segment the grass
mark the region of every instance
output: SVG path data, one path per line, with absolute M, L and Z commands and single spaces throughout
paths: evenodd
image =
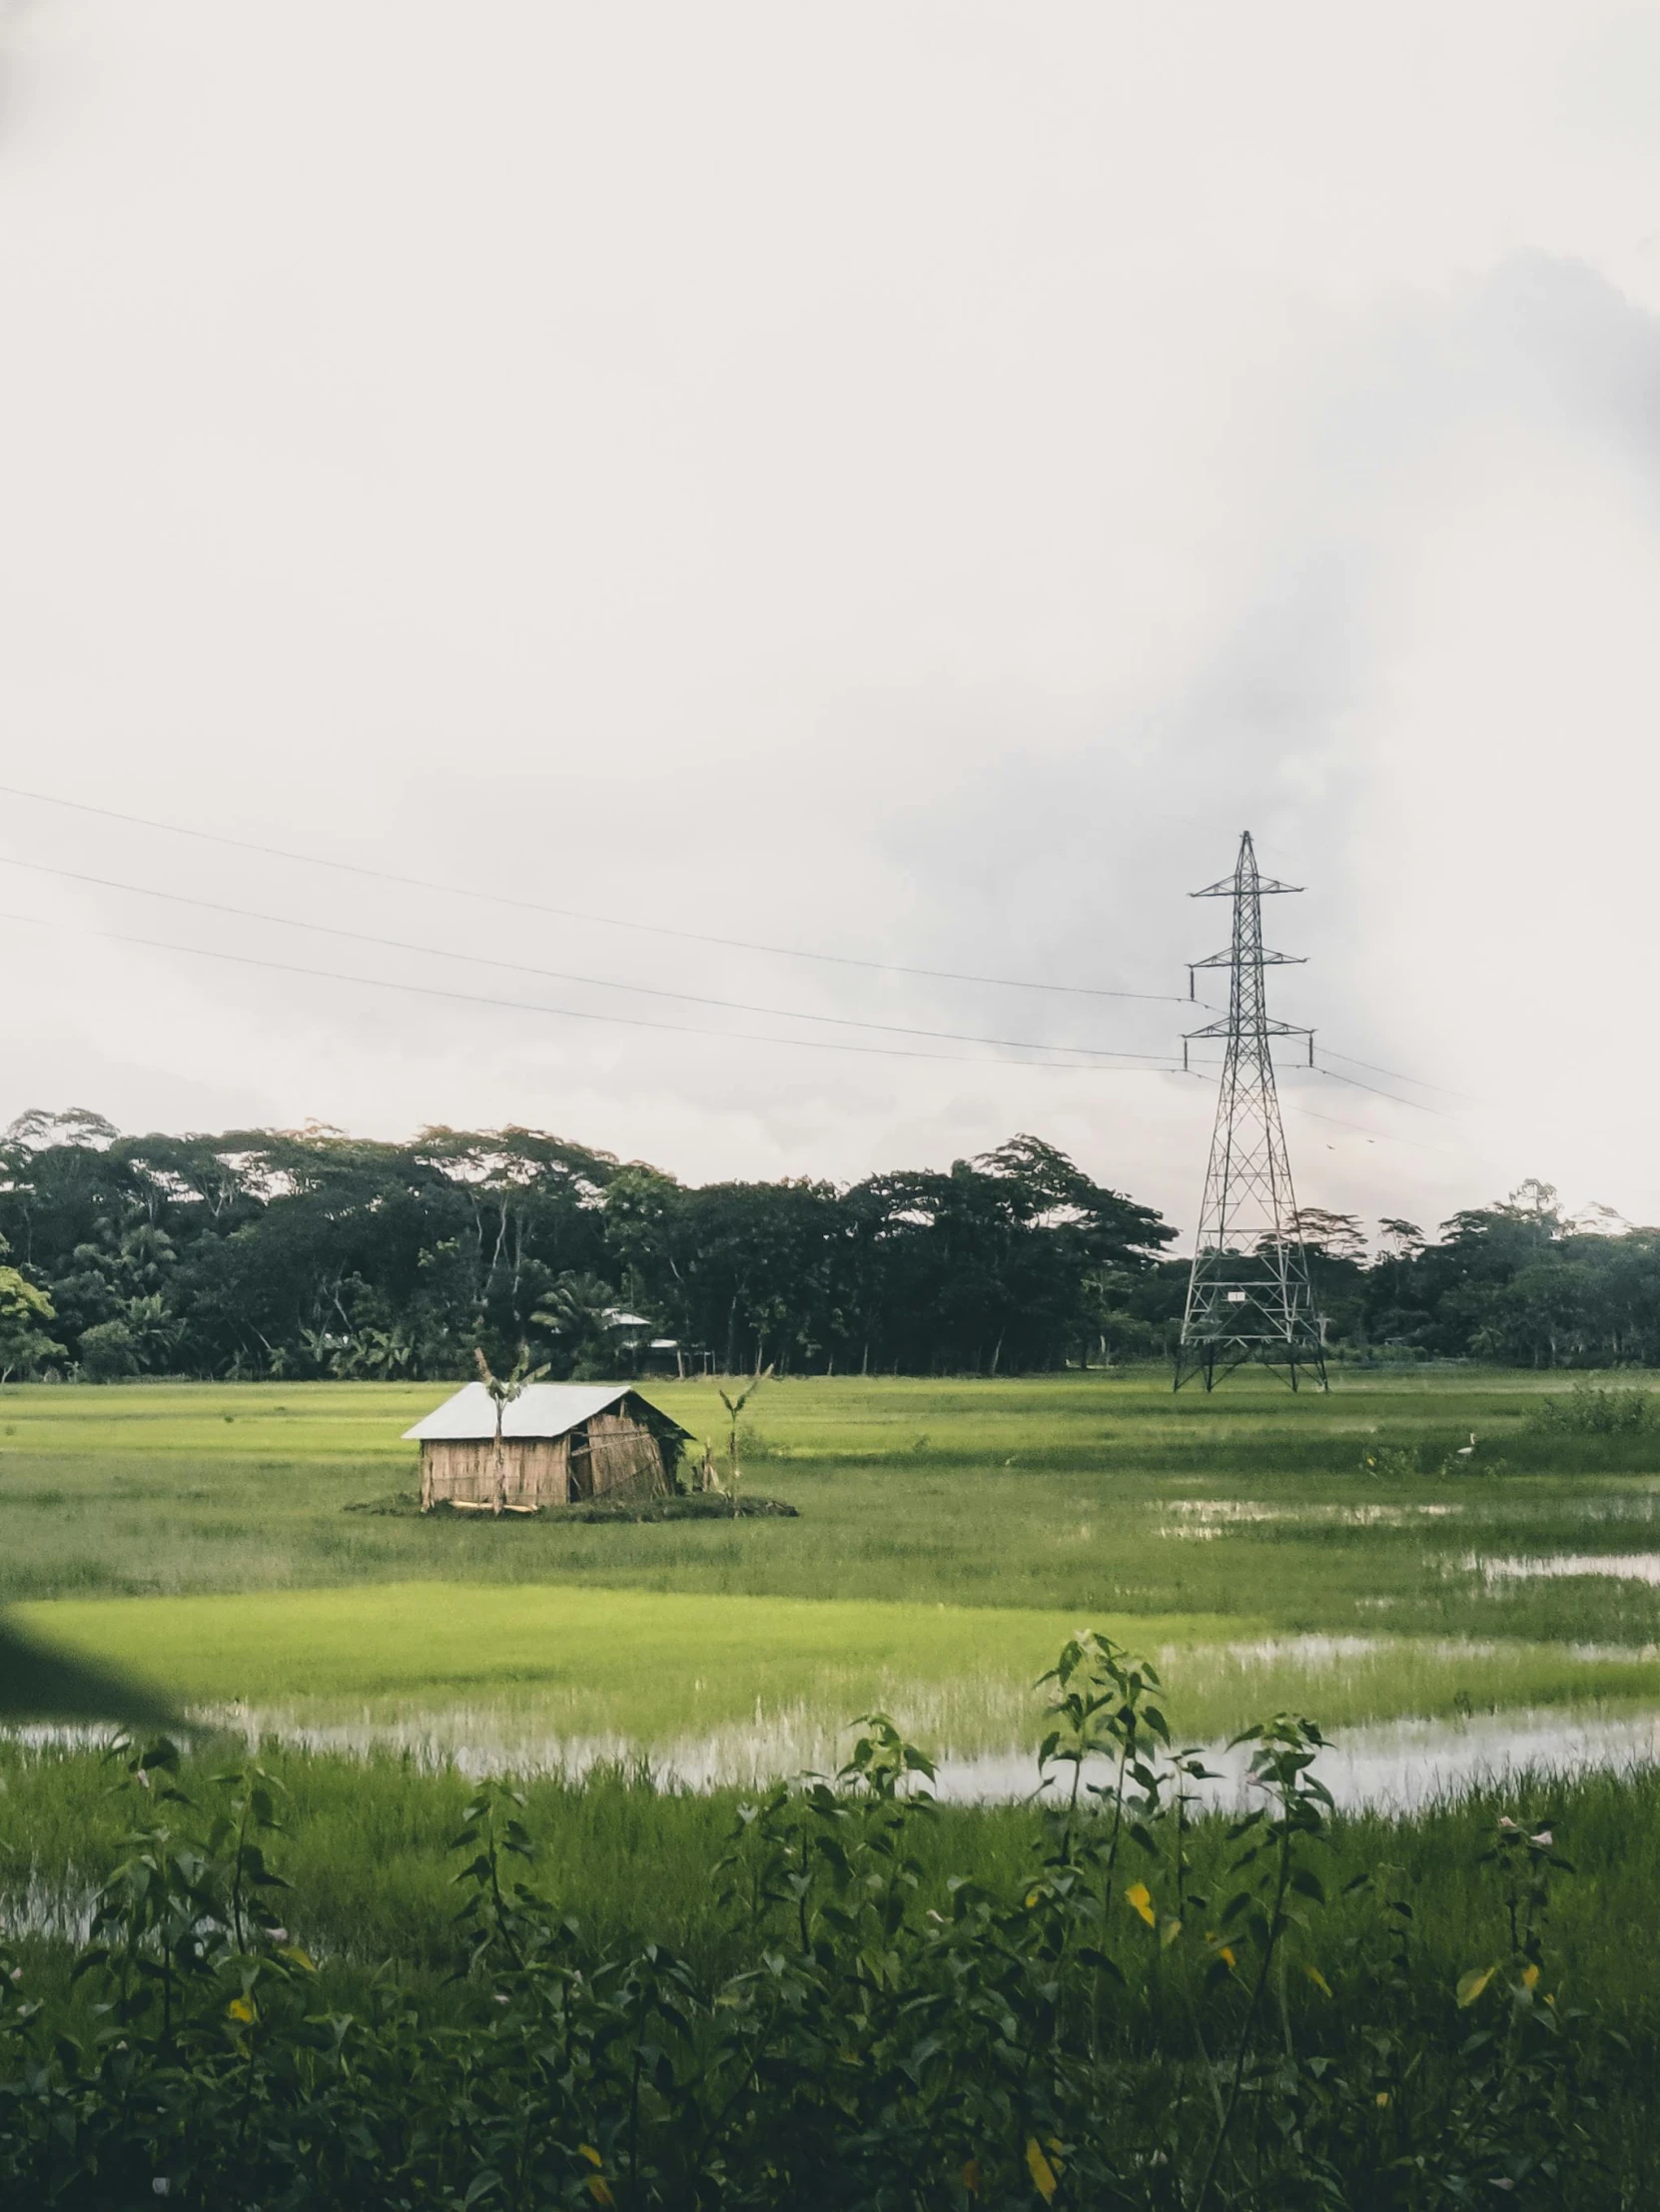
M 433 1385 L 14 1387 L 0 1394 L 0 1600 L 308 1588 L 415 1581 L 560 1583 L 802 1599 L 835 1598 L 1135 1616 L 1202 1615 L 1270 1622 L 1282 1632 L 1492 1636 L 1634 1645 L 1660 1640 L 1660 1590 L 1629 1583 L 1484 1583 L 1463 1564 L 1473 1555 L 1654 1549 L 1660 1542 L 1660 1432 L 1608 1438 L 1529 1434 L 1522 1424 L 1549 1378 L 1365 1375 L 1295 1399 L 1271 1382 L 1239 1377 L 1209 1400 L 1146 1373 L 967 1383 L 848 1379 L 775 1382 L 757 1399 L 747 1481 L 799 1507 L 799 1519 L 630 1526 L 438 1520 L 344 1510 L 410 1490 L 415 1457 L 400 1433 L 440 1394 Z M 1473 1428 L 1480 1439 L 1473 1470 L 1502 1459 L 1509 1472 L 1374 1480 L 1360 1471 L 1365 1452 L 1386 1442 L 1445 1458 Z M 657 1400 L 699 1435 L 717 1426 L 712 1384 L 652 1385 Z
M 1207 1741 L 1287 1705 L 1336 1734 L 1370 1720 L 1578 1706 L 1653 1711 L 1660 1700 L 1660 1589 L 1601 1577 L 1490 1579 L 1481 1560 L 1660 1551 L 1660 1438 L 1539 1435 L 1524 1425 L 1549 1379 L 1462 1374 L 1341 1376 L 1325 1399 L 1242 1377 L 1209 1401 L 1142 1374 L 972 1384 L 850 1380 L 770 1384 L 756 1401 L 745 1486 L 797 1505 L 799 1518 L 650 1524 L 432 1519 L 366 1510 L 414 1487 L 415 1457 L 400 1435 L 440 1393 L 427 1385 L 17 1387 L 0 1393 L 0 1595 L 38 1635 L 141 1670 L 187 1703 L 234 1713 L 287 1787 L 284 1915 L 324 1963 L 323 2009 L 363 2008 L 380 1963 L 393 1959 L 438 2009 L 456 2002 L 451 1843 L 472 1770 L 518 1766 L 542 1886 L 607 1945 L 666 1942 L 712 1973 L 746 1964 L 744 1923 L 713 1910 L 711 1872 L 741 1803 L 734 1789 L 679 1790 L 655 1779 L 702 1746 L 708 1773 L 771 1774 L 836 1760 L 838 1723 L 881 1705 L 930 1748 L 993 1749 L 1036 1741 L 1034 1679 L 1080 1622 L 1095 1623 L 1161 1663 L 1178 1731 Z M 1660 2048 L 1660 1768 L 1561 1780 L 1521 1775 L 1402 1820 L 1351 1814 L 1335 1822 L 1327 1890 L 1387 1863 L 1412 1904 L 1426 2003 L 1504 1947 L 1492 1882 L 1478 1862 L 1498 1812 L 1551 1820 L 1577 1869 L 1552 1909 L 1554 1984 L 1629 2036 L 1639 2085 Z M 93 1750 L 0 1736 L 0 1922 L 23 1928 L 27 1978 L 71 2021 L 89 2002 L 67 1963 L 93 1888 L 120 1856 L 123 1811 Z M 1014 1892 L 1039 1850 L 1039 1815 L 1018 1803 L 942 1810 L 914 1838 L 924 1894 L 944 1902 L 952 1874 Z M 1372 1996 L 1340 1902 L 1325 1953 L 1337 2002 L 1362 2031 Z M 699 1435 L 717 1433 L 713 1387 L 697 1383 L 649 1392 Z M 1381 1442 L 1446 1471 L 1376 1480 L 1361 1465 Z M 205 1743 L 185 1761 L 190 1789 L 226 1757 Z M 1202 1823 L 1198 1878 L 1222 1850 L 1222 1822 Z M 591 1763 L 548 1772 L 549 1743 Z M 1450 1471 L 1473 1428 L 1472 1472 Z
M 504 1761 L 547 1739 L 651 1756 L 718 1738 L 714 1773 L 827 1757 L 836 1721 L 881 1704 L 934 1744 L 969 1750 L 1007 1745 L 1027 1724 L 1032 1678 L 1082 1620 L 1181 1664 L 1176 1718 L 1195 1734 L 1221 1734 L 1266 1704 L 1311 1705 L 1332 1724 L 1574 1701 L 1651 1702 L 1660 1686 L 1660 1588 L 1612 1578 L 1486 1578 L 1482 1559 L 1654 1550 L 1660 1542 L 1660 1435 L 1540 1436 L 1525 1425 L 1551 1381 L 1512 1375 L 1339 1374 L 1328 1397 L 1242 1375 L 1215 1395 L 1173 1394 L 1159 1372 L 964 1383 L 846 1378 L 769 1384 L 746 1444 L 747 1483 L 798 1506 L 799 1518 L 627 1524 L 433 1517 L 356 1510 L 409 1492 L 416 1463 L 401 1433 L 440 1395 L 433 1385 L 14 1387 L 0 1393 L 0 1592 L 39 1633 L 139 1670 L 198 1707 L 244 1706 L 347 1742 L 422 1740 Z M 1439 1468 L 1473 1429 L 1475 1471 L 1376 1479 L 1362 1465 L 1379 1443 L 1414 1448 Z M 713 1384 L 653 1384 L 651 1394 L 697 1435 L 717 1430 Z
M 1425 1987 L 1447 1991 L 1464 1969 L 1504 1949 L 1493 1882 L 1478 1863 L 1499 1812 L 1551 1822 L 1577 1872 L 1558 1889 L 1548 1940 L 1563 2004 L 1586 2003 L 1650 2054 L 1660 2047 L 1660 1927 L 1651 1905 L 1660 1888 L 1660 1771 L 1559 1781 L 1523 1776 L 1502 1793 L 1480 1792 L 1403 1820 L 1354 1815 L 1336 1820 L 1324 1885 L 1335 1898 L 1352 1877 L 1391 1864 L 1412 1907 Z M 284 1920 L 330 1971 L 329 2002 L 353 2001 L 380 1960 L 392 1959 L 435 1994 L 458 1959 L 450 1845 L 467 1793 L 461 1777 L 383 1755 L 366 1761 L 268 1746 L 263 1757 L 288 1792 L 274 1861 L 294 1886 L 284 1894 Z M 527 1784 L 524 1821 L 538 1850 L 534 1878 L 560 1908 L 608 1946 L 667 1942 L 702 1969 L 728 1972 L 746 1962 L 729 1929 L 719 1932 L 710 1875 L 743 1801 L 736 1792 L 669 1792 L 615 1769 L 575 1786 L 550 1778 Z M 34 1929 L 26 1947 L 31 1982 L 64 1995 L 65 1935 L 84 1915 L 91 1888 L 119 1858 L 124 1807 L 94 1758 L 0 1744 L 8 1847 L 0 1871 L 8 1917 Z M 1030 1805 L 944 1809 L 911 1836 L 926 1896 L 943 1902 L 951 1875 L 1007 1889 L 1035 1863 L 1042 1830 Z M 1201 1823 L 1196 1840 L 1196 1879 L 1202 1883 L 1223 1849 L 1222 1822 Z M 1321 1945 L 1328 1964 L 1342 1959 L 1342 1906 Z M 214 1757 L 185 1761 L 183 1787 L 197 1791 Z
M 339 1742 L 433 1744 L 477 1764 L 544 1765 L 550 1740 L 582 1758 L 624 1753 L 666 1759 L 682 1772 L 688 1752 L 723 1773 L 780 1772 L 833 1759 L 835 1724 L 875 1706 L 890 1711 L 934 1752 L 1000 1749 L 1031 1730 L 1039 1704 L 1032 1685 L 1070 1633 L 1093 1622 L 1155 1660 L 1171 1681 L 1170 1714 L 1183 1733 L 1215 1740 L 1265 1709 L 1313 1708 L 1333 1727 L 1416 1714 L 1656 1699 L 1660 1694 L 1660 1658 L 1643 1652 L 1568 1653 L 1550 1642 L 1283 1638 L 1268 1620 L 980 1608 L 457 1582 L 166 1599 L 56 1601 L 19 1608 L 21 1624 L 84 1655 L 141 1671 L 195 1710 L 242 1706 L 267 1722 Z

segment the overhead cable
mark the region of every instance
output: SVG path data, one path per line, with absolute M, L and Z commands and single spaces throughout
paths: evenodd
M 1404 1136 L 1396 1132 L 1383 1129 L 1371 1129 L 1302 1105 L 1292 1096 L 1287 1096 L 1284 1102 L 1285 1109 L 1305 1117 L 1311 1117 L 1363 1136 L 1368 1140 L 1404 1144 L 1412 1148 L 1443 1152 L 1451 1147 Z M 1181 1073 L 1192 1075 L 1215 1088 L 1220 1088 L 1220 1079 L 1203 1073 L 1201 1069 L 1191 1066 Z
M 1179 995 L 1084 986 L 958 972 L 763 943 L 548 904 L 262 843 L 1 783 L 0 795 L 61 808 L 151 830 L 416 890 L 644 934 L 791 959 L 914 977 L 1090 998 L 1124 999 L 1167 1004 L 1185 1003 Z
M 1467 1094 L 1375 1064 L 1371 1064 L 1321 1045 L 1320 1049 L 1328 1058 L 1343 1061 L 1345 1065 L 1363 1068 L 1369 1072 L 1382 1074 L 1394 1080 L 1404 1081 L 1418 1088 L 1428 1089 L 1448 1097 L 1474 1103 Z
M 848 1041 L 799 1038 L 726 1030 L 516 1000 L 379 977 L 346 974 L 212 948 L 188 945 L 0 910 L 0 921 L 201 958 L 277 973 L 582 1022 L 651 1030 L 718 1041 L 746 1042 L 800 1049 L 939 1062 L 949 1065 L 1014 1066 L 1082 1073 L 1177 1073 L 1174 1061 L 1146 1055 L 1147 1066 L 1088 1069 L 1075 1061 L 1010 1060 L 981 1055 L 941 1055 L 911 1048 L 862 1045 Z
M 1338 1071 L 1312 1063 L 1316 1072 L 1332 1080 L 1363 1091 L 1414 1110 L 1439 1116 L 1444 1111 L 1419 1102 L 1402 1099 L 1397 1095 L 1360 1082 L 1357 1078 L 1341 1075 Z
M 668 999 L 678 1002 L 781 1019 L 944 1041 L 985 1045 L 1014 1051 L 1063 1053 L 1092 1058 L 1145 1060 L 1174 1057 L 1146 1052 L 1010 1040 L 787 1009 L 549 969 L 490 956 L 425 945 L 311 920 L 276 914 L 0 854 L 0 864 L 68 881 L 275 926 L 331 936 L 393 950 L 487 967 L 562 983 Z
M 1335 1051 L 1322 1043 L 1317 1048 L 1326 1058 L 1343 1061 L 1346 1065 L 1366 1068 L 1368 1072 L 1377 1073 L 1472 1104 L 1476 1103 L 1467 1094 L 1459 1093 L 1391 1069 L 1379 1067 Z M 1227 1017 L 1230 1009 L 1210 1001 L 1201 1001 L 1196 998 L 1187 1002 L 1220 1017 Z
M 983 975 L 768 944 L 551 905 L 282 847 L 17 786 L 0 784 L 0 795 L 261 856 L 478 903 L 727 949 L 888 974 L 1066 996 L 1166 1004 L 1191 1004 L 1184 996 Z M 800 1021 L 936 1039 L 1002 1045 L 1000 1040 L 781 1009 L 527 967 L 434 948 L 415 947 L 354 931 L 333 929 L 329 934 L 570 982 Z M 215 903 L 14 859 L 13 865 L 109 888 L 211 908 Z M 1455 1098 L 1465 1096 L 1404 1073 L 1370 1064 L 1321 1045 L 1324 1056 Z M 1106 1049 L 1011 1043 L 1008 1049 L 1075 1053 L 1095 1058 L 1150 1058 L 1155 1056 L 1113 1053 Z M 291 927 L 327 927 L 230 907 L 216 909 Z

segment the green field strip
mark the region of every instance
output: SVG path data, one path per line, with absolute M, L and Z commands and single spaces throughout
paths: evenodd
M 1266 1712 L 1295 1705 L 1330 1729 L 1402 1716 L 1608 1703 L 1660 1703 L 1660 1658 L 1653 1653 L 1581 1652 L 1547 1641 L 1289 1637 L 1264 1621 L 1186 1615 L 1098 1617 L 1048 1610 L 736 1596 L 571 1585 L 417 1583 L 188 1597 L 49 1601 L 17 1608 L 18 1621 L 45 1639 L 86 1657 L 132 1669 L 196 1710 L 239 1706 L 295 1726 L 428 1716 L 449 1740 L 470 1720 L 487 1736 L 617 1737 L 644 1748 L 802 1713 L 831 1731 L 875 1702 L 891 1707 L 926 1740 L 972 1750 L 1028 1742 L 1040 1707 L 1032 1686 L 1070 1633 L 1092 1621 L 1162 1667 L 1173 1721 L 1192 1734 L 1216 1738 Z
M 239 1701 L 262 1707 L 316 1701 L 430 1703 L 543 1690 L 629 1711 L 645 1724 L 807 1697 L 826 1676 L 1031 1683 L 1088 1617 L 1068 1612 L 652 1592 L 573 1585 L 418 1583 L 223 1596 L 49 1601 L 16 1608 L 15 1619 L 39 1636 L 78 1653 L 135 1669 L 192 1705 Z M 1211 1617 L 1183 1616 L 1097 1623 L 1147 1649 L 1215 1640 L 1238 1626 Z

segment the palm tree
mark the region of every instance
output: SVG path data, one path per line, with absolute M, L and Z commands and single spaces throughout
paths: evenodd
M 556 1338 L 574 1365 L 598 1355 L 602 1363 L 611 1357 L 616 1291 L 597 1276 L 566 1270 L 553 1281 L 543 1295 L 541 1306 L 531 1314 L 531 1323 Z
M 491 1510 L 498 1517 L 504 1511 L 506 1474 L 503 1437 L 503 1423 L 505 1408 L 548 1371 L 545 1364 L 532 1370 L 527 1368 L 528 1350 L 522 1343 L 510 1375 L 502 1379 L 494 1374 L 481 1347 L 475 1349 L 475 1359 L 481 1379 L 491 1399 L 494 1413 L 494 1457 L 495 1491 Z

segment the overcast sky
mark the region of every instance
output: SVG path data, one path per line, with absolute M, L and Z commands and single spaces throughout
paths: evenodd
M 494 905 L 0 794 L 0 1113 L 85 1104 L 136 1129 L 327 1121 L 365 1134 L 523 1121 L 699 1178 L 942 1164 L 1031 1128 L 1192 1229 L 1216 1092 L 1132 1062 L 1033 1067 L 1039 1045 L 1179 1057 L 1187 962 L 1226 942 L 1227 908 L 1188 901 L 1254 831 L 1264 868 L 1308 890 L 1268 907 L 1268 941 L 1309 961 L 1275 978 L 1275 1011 L 1316 1027 L 1329 1076 L 1284 1069 L 1287 1137 L 1304 1202 L 1431 1221 L 1537 1174 L 1637 1219 L 1660 1219 L 1655 975 L 1660 746 L 1660 13 L 1594 4 L 1208 6 L 504 0 L 0 0 L 0 784 L 529 906 Z M 895 967 L 1156 995 L 1118 1000 L 893 973 Z M 738 949 L 701 937 L 891 964 L 889 970 Z

